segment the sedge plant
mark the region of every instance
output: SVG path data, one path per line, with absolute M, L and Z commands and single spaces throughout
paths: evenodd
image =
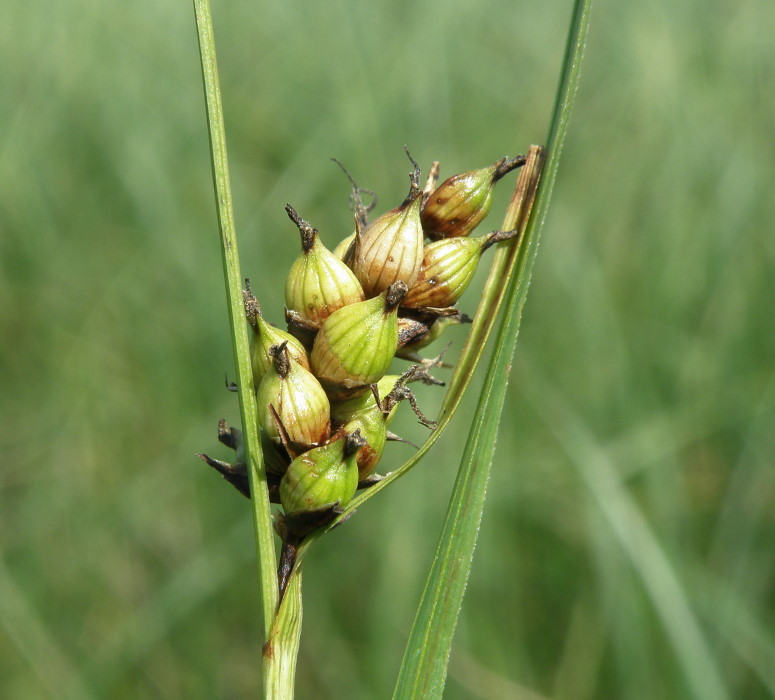
M 408 195 L 398 207 L 370 220 L 354 183 L 355 232 L 332 253 L 320 244 L 316 230 L 289 204 L 285 209 L 301 235 L 302 251 L 291 271 L 286 289 L 288 334 L 265 323 L 252 290 L 244 288 L 239 261 L 209 0 L 194 0 L 203 74 L 214 181 L 242 426 L 241 431 L 220 424 L 219 439 L 237 451 L 234 465 L 203 457 L 252 501 L 262 605 L 263 695 L 274 700 L 292 698 L 302 619 L 302 568 L 316 542 L 387 486 L 416 466 L 441 436 L 462 399 L 492 333 L 497 330 L 494 348 L 443 528 L 394 691 L 394 698 L 441 698 L 451 644 L 471 564 L 507 381 L 540 234 L 550 197 L 576 88 L 591 0 L 576 0 L 546 147 L 531 146 L 524 155 L 454 176 L 437 185 L 438 164 L 434 164 L 424 189 L 420 185 L 420 168 L 407 151 L 413 167 Z M 400 376 L 386 375 L 394 354 L 417 360 L 419 350 L 437 338 L 449 322 L 472 321 L 468 338 L 460 354 L 436 420 L 425 418 L 408 385 L 412 380 L 436 383 L 429 370 L 443 363 L 438 359 L 417 363 Z M 382 478 L 374 473 L 389 435 L 388 425 L 400 401 L 406 400 L 431 432 L 412 458 Z M 501 228 L 485 236 L 470 236 L 489 211 L 494 184 L 519 167 L 517 183 Z M 472 320 L 455 308 L 485 250 L 495 248 L 489 275 Z M 282 538 L 279 556 L 275 546 L 275 532 Z M 272 502 L 282 505 L 273 513 Z

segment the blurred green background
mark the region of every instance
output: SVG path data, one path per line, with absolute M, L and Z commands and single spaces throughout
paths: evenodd
M 458 629 L 445 698 L 526 699 L 766 698 L 775 696 L 775 415 L 773 66 L 775 6 L 762 0 L 596 1 L 576 107 L 526 309 L 474 567 Z M 2 470 L 0 474 L 0 695 L 4 698 L 256 698 L 260 671 L 259 602 L 248 504 L 193 455 L 202 451 L 228 458 L 215 439 L 217 419 L 238 420 L 236 398 L 224 390 L 224 375 L 233 376 L 192 8 L 187 1 L 31 3 L 7 0 L 0 5 L 0 289 Z M 270 320 L 281 321 L 283 272 L 297 254 L 297 237 L 282 208 L 289 201 L 333 244 L 351 230 L 347 182 L 328 157 L 341 158 L 361 185 L 379 192 L 382 211 L 399 203 L 407 188 L 405 142 L 424 166 L 440 158 L 443 176 L 488 163 L 545 139 L 571 2 L 309 2 L 215 2 L 214 11 L 242 264 Z M 430 458 L 320 544 L 306 565 L 305 619 L 298 678 L 298 698 L 379 699 L 389 696 L 444 513 L 474 403 L 472 395 Z M 394 444 L 382 467 L 396 467 L 412 449 Z M 496 228 L 510 185 L 503 185 L 486 230 Z M 396 429 L 419 441 L 423 429 L 406 416 Z M 420 399 L 430 411 L 440 398 L 428 389 Z M 463 344 L 463 330 L 452 329 L 453 353 Z M 472 312 L 477 292 L 472 288 L 461 305 Z

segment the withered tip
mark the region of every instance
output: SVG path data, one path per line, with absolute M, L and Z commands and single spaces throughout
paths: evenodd
M 385 311 L 390 312 L 398 306 L 408 292 L 408 287 L 404 282 L 399 280 L 391 284 L 387 289 L 386 296 Z

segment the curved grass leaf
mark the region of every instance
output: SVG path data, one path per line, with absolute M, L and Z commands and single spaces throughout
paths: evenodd
M 547 143 L 549 157 L 536 200 L 533 215 L 520 248 L 516 268 L 509 280 L 498 336 L 465 450 L 440 539 L 407 645 L 394 694 L 394 699 L 423 698 L 442 698 L 453 635 L 469 574 L 481 518 L 498 425 L 503 406 L 510 367 L 538 244 L 540 231 L 547 209 L 558 167 L 561 150 L 580 73 L 580 67 L 588 23 L 591 0 L 577 0 L 575 4 Z

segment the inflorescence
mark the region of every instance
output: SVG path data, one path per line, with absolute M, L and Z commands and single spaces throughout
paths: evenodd
M 495 182 L 525 163 L 525 157 L 503 158 L 488 167 L 455 175 L 437 187 L 438 163 L 434 164 L 424 189 L 420 187 L 420 168 L 406 151 L 413 165 L 409 194 L 399 206 L 369 221 L 368 216 L 377 198 L 368 207 L 363 204 L 363 191 L 351 180 L 355 231 L 331 251 L 321 242 L 318 232 L 288 204 L 285 210 L 301 235 L 301 253 L 292 265 L 285 286 L 287 332 L 267 323 L 247 280 L 243 293 L 246 318 L 252 330 L 251 357 L 262 449 L 271 501 L 282 505 L 281 532 L 297 541 L 333 520 L 360 489 L 380 480 L 375 470 L 388 441 L 401 439 L 388 430 L 401 402 L 408 403 L 422 424 L 433 430 L 435 423 L 422 414 L 409 383 L 443 384 L 430 375 L 431 368 L 442 366 L 441 357 L 423 360 L 417 352 L 431 343 L 450 325 L 472 320 L 455 306 L 474 276 L 480 257 L 489 247 L 518 235 L 517 231 L 496 231 L 480 237 L 468 237 L 489 212 Z M 218 439 L 237 453 L 233 464 L 200 455 L 243 494 L 251 497 L 240 430 L 219 422 Z M 395 356 L 416 363 L 400 375 L 386 374 Z

